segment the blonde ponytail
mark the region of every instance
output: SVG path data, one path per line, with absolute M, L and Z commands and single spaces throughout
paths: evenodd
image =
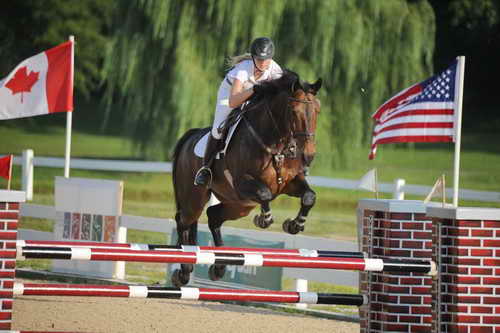
M 252 59 L 252 57 L 250 53 L 245 53 L 243 54 L 230 57 L 226 60 L 226 64 L 228 68 L 230 68 L 243 61 Z

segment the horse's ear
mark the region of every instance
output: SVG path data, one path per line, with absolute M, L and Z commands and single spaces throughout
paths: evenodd
M 322 80 L 320 77 L 317 81 L 309 86 L 309 92 L 313 94 L 314 95 L 318 94 L 317 93 L 320 89 L 322 85 Z

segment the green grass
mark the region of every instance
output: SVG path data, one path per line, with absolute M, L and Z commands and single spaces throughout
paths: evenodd
M 395 178 L 404 178 L 407 184 L 417 184 L 431 186 L 442 173 L 446 174 L 448 187 L 452 182 L 453 150 L 451 145 L 430 145 L 423 149 L 396 149 L 389 145 L 380 145 L 377 158 L 373 161 L 368 161 L 366 149 L 353 149 L 352 167 L 343 169 L 331 169 L 324 163 L 325 153 L 318 152 L 311 174 L 336 178 L 358 179 L 369 169 L 377 167 L 380 182 L 392 183 Z M 124 214 L 154 217 L 172 218 L 175 213 L 171 176 L 166 174 L 97 171 L 71 169 L 71 177 L 77 177 L 120 180 L 124 180 Z M 373 193 L 362 191 L 316 188 L 317 200 L 315 207 L 311 210 L 306 226 L 305 235 L 331 238 L 356 239 L 356 208 L 358 200 L 364 198 L 373 198 Z M 479 190 L 500 191 L 500 156 L 497 152 L 495 142 L 490 142 L 483 146 L 484 152 L 470 151 L 463 149 L 461 159 L 461 188 Z M 0 127 L 0 133 L 11 140 L 4 141 L 0 147 L 0 154 L 12 153 L 19 154 L 25 149 L 33 149 L 36 156 L 64 156 L 64 128 L 52 127 L 34 131 L 12 128 Z M 138 157 L 129 141 L 123 137 L 103 136 L 83 133 L 73 130 L 72 157 L 119 159 L 134 159 Z M 55 176 L 62 176 L 63 169 L 38 167 L 35 170 L 34 193 L 34 203 L 53 205 L 53 184 Z M 300 201 L 296 198 L 280 196 L 272 204 L 275 222 L 268 230 L 281 232 L 281 224 L 286 218 L 295 217 L 300 206 Z M 245 228 L 255 228 L 252 221 L 257 209 L 248 216 L 236 221 L 226 221 L 226 226 Z M 20 227 L 46 228 L 47 222 L 23 219 Z M 500 203 L 474 202 L 461 201 L 460 206 L 500 207 Z M 20 189 L 21 167 L 14 166 L 13 189 Z M 424 199 L 417 196 L 407 196 L 407 199 Z M 381 194 L 381 198 L 390 198 L 390 194 Z M 0 187 L 5 186 L 6 180 L 0 180 Z M 206 223 L 206 219 L 203 215 L 199 223 Z M 473 142 L 479 139 L 475 136 Z
M 26 129 L 6 127 L 0 127 L 1 136 L 10 140 L 7 142 L 2 142 L 0 149 L 0 154 L 21 154 L 24 149 L 34 149 L 35 155 L 42 156 L 64 156 L 65 146 L 65 128 L 57 127 L 49 127 L 42 129 Z M 129 140 L 124 139 L 120 137 L 107 136 L 88 134 L 73 130 L 72 135 L 71 153 L 73 157 L 103 158 L 124 159 L 132 159 L 136 158 L 132 145 Z
M 369 169 L 377 167 L 380 182 L 392 183 L 395 178 L 404 178 L 407 184 L 417 184 L 431 186 L 441 174 L 445 173 L 448 187 L 452 185 L 453 146 L 432 145 L 417 149 L 404 149 L 381 145 L 375 161 L 367 161 L 368 150 L 354 149 L 350 168 L 331 169 L 323 161 L 328 159 L 319 151 L 311 174 L 321 176 L 336 178 L 358 179 Z M 124 196 L 123 213 L 129 215 L 170 218 L 175 214 L 171 176 L 166 174 L 113 172 L 71 169 L 71 176 L 76 177 L 119 180 L 124 181 Z M 373 193 L 359 191 L 322 188 L 314 188 L 317 193 L 317 201 L 309 216 L 304 235 L 356 241 L 356 209 L 358 201 L 363 198 L 374 198 Z M 473 137 L 474 147 L 481 147 L 483 151 L 463 149 L 461 157 L 461 188 L 477 190 L 500 191 L 500 150 L 493 139 L 480 146 L 478 136 Z M 33 149 L 36 156 L 64 156 L 64 129 L 55 127 L 36 131 L 0 127 L 0 134 L 10 139 L 0 144 L 0 154 L 20 154 L 25 149 Z M 114 159 L 139 159 L 128 140 L 121 137 L 92 135 L 73 130 L 72 157 Z M 54 205 L 54 177 L 63 175 L 63 169 L 35 167 L 34 204 Z M 147 284 L 163 284 L 167 280 L 165 265 L 159 264 L 127 263 L 127 280 Z M 300 206 L 299 199 L 281 196 L 271 203 L 275 222 L 268 230 L 281 232 L 281 224 L 287 218 L 295 216 Z M 128 241 L 137 243 L 164 244 L 169 242 L 162 233 L 128 230 Z M 310 281 L 308 290 L 329 293 L 358 293 L 358 289 Z M 33 229 L 43 231 L 52 231 L 54 222 L 47 220 L 24 218 L 20 222 L 20 228 Z M 258 209 L 240 220 L 226 222 L 226 226 L 255 229 L 252 220 Z M 18 267 L 27 267 L 38 270 L 50 270 L 50 260 L 30 260 L 19 263 Z M 315 306 L 311 308 L 356 315 L 358 309 L 348 306 Z M 500 203 L 474 202 L 460 201 L 460 206 L 491 207 L 500 208 Z M 13 189 L 20 189 L 21 167 L 14 166 Z M 294 280 L 283 279 L 283 290 L 294 290 Z M 423 197 L 406 195 L 407 199 L 423 200 Z M 0 179 L 0 187 L 5 187 L 6 182 Z M 390 198 L 390 194 L 381 194 L 381 198 Z M 199 223 L 207 223 L 204 214 Z

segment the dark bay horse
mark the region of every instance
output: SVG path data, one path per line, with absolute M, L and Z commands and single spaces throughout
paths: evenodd
M 320 105 L 316 95 L 321 86 L 321 79 L 312 84 L 302 82 L 297 74 L 286 70 L 281 78 L 263 83 L 261 91 L 244 107 L 243 118 L 234 133 L 223 159 L 215 160 L 212 167 L 213 180 L 209 188 L 192 184 L 196 171 L 201 167 L 202 159 L 194 156 L 194 146 L 211 128 L 191 129 L 180 138 L 174 150 L 173 167 L 173 181 L 177 211 L 175 217 L 178 235 L 178 245 L 197 245 L 197 223 L 212 192 L 221 203 L 207 208 L 208 224 L 216 246 L 223 246 L 220 228 L 225 221 L 238 219 L 248 215 L 257 205 L 261 205 L 261 214 L 254 217 L 254 223 L 261 228 L 267 228 L 273 221 L 269 202 L 282 193 L 301 198 L 301 208 L 296 217 L 285 221 L 283 228 L 287 233 L 295 234 L 304 230 L 304 224 L 309 211 L 315 203 L 315 193 L 309 186 L 305 178 L 305 171 L 312 161 L 316 152 L 314 138 Z M 172 279 L 173 285 L 180 286 L 187 284 L 194 265 L 182 264 L 181 269 L 174 272 Z M 225 271 L 225 265 L 214 265 L 209 269 L 210 279 L 215 280 L 222 278 Z

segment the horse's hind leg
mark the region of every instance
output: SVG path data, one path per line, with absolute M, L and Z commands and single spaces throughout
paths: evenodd
M 177 245 L 197 245 L 197 222 L 196 220 L 191 223 L 187 225 L 183 223 L 181 214 L 177 213 L 176 216 L 178 239 Z M 190 275 L 194 268 L 192 264 L 181 264 L 181 269 L 177 269 L 173 272 L 172 279 L 172 284 L 177 287 L 180 287 L 187 284 L 190 279 Z
M 248 215 L 255 206 L 246 206 L 226 204 L 221 203 L 217 205 L 212 206 L 207 209 L 208 222 L 209 228 L 212 234 L 215 246 L 223 246 L 224 244 L 220 229 L 223 223 L 228 220 L 233 220 Z M 214 281 L 221 279 L 225 273 L 226 265 L 220 264 L 215 264 L 209 267 L 209 278 Z

